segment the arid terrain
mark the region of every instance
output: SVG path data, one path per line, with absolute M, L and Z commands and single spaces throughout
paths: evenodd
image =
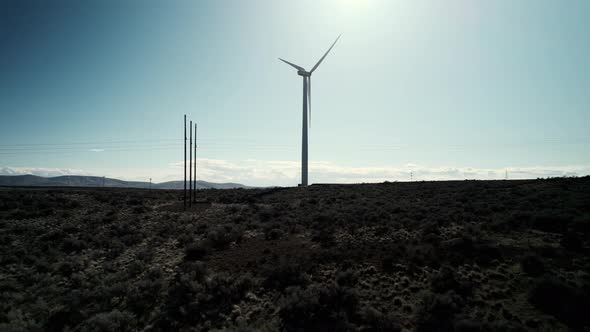
M 352 185 L 315 185 L 305 188 L 199 190 L 196 204 L 183 212 L 182 191 L 94 188 L 0 188 L 0 331 L 201 331 L 212 330 L 241 331 L 567 331 L 589 331 L 590 327 L 590 177 L 518 181 L 413 182 Z

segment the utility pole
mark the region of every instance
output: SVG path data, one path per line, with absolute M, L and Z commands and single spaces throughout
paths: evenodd
M 149 181 L 149 188 L 151 191 L 152 185 L 152 178 L 150 178 Z
M 184 208 L 186 211 L 186 138 L 187 140 L 186 131 L 186 113 L 184 116 Z
M 194 159 L 195 157 L 194 164 L 194 183 L 193 190 L 194 188 L 194 193 L 193 197 L 196 202 L 197 177 L 197 161 L 196 163 L 197 157 L 197 124 L 195 121 L 195 128 L 194 147 Z
M 508 180 L 508 172 L 506 168 L 505 173 L 505 180 Z
M 413 182 L 413 171 L 410 172 L 411 182 Z
M 192 119 L 189 124 L 190 137 L 189 138 L 189 207 L 192 206 L 192 172 L 192 147 L 193 143 L 192 138 Z

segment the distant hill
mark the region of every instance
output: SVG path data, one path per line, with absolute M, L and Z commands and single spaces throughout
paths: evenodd
M 64 187 L 104 187 L 135 188 L 150 188 L 149 182 L 127 181 L 116 179 L 91 176 L 71 176 L 43 177 L 32 175 L 26 175 L 10 176 L 2 175 L 0 178 L 0 186 L 41 186 Z M 215 183 L 197 180 L 197 189 L 222 189 L 245 188 L 251 188 L 241 184 L 235 183 Z M 184 181 L 169 181 L 171 182 L 153 183 L 151 188 L 158 189 L 184 189 Z

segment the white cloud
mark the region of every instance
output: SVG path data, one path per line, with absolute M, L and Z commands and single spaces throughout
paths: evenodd
M 428 180 L 496 179 L 503 179 L 507 170 L 509 179 L 527 179 L 543 177 L 572 176 L 581 176 L 590 174 L 590 166 L 544 166 L 492 168 L 452 167 L 433 167 L 408 164 L 401 166 L 379 166 L 357 167 L 342 166 L 331 162 L 323 161 L 312 161 L 309 166 L 311 183 L 348 183 L 398 181 L 410 181 L 410 171 L 415 181 Z M 231 162 L 223 160 L 203 159 L 197 159 L 199 179 L 215 182 L 238 182 L 253 185 L 295 185 L 299 182 L 301 165 L 299 161 L 266 161 L 249 159 L 242 162 Z M 182 171 L 182 161 L 170 165 Z
M 434 167 L 411 164 L 407 164 L 399 166 L 377 166 L 355 167 L 345 166 L 325 161 L 311 161 L 310 166 L 310 179 L 312 183 L 351 183 L 397 181 L 409 181 L 411 171 L 414 181 L 429 180 L 498 179 L 504 179 L 507 170 L 509 179 L 528 179 L 565 176 L 584 176 L 590 174 L 590 166 L 543 166 L 492 168 L 454 167 Z M 269 186 L 273 185 L 286 186 L 296 185 L 300 180 L 300 161 L 273 160 L 269 161 L 249 159 L 240 162 L 212 159 L 197 159 L 197 167 L 198 179 L 213 182 L 234 182 L 257 186 Z M 14 175 L 31 174 L 43 176 L 77 175 L 91 175 L 112 177 L 126 180 L 149 181 L 150 176 L 155 183 L 183 179 L 183 161 L 169 163 L 167 167 L 144 169 L 115 168 L 106 170 L 88 170 L 53 168 L 11 167 L 0 167 L 0 175 Z
M 91 152 L 104 152 L 105 150 L 106 149 L 97 148 L 93 148 L 88 150 Z
M 80 169 L 56 168 L 47 168 L 25 167 L 0 167 L 0 175 L 33 175 L 47 177 L 51 177 L 67 175 L 89 175 L 88 173 Z

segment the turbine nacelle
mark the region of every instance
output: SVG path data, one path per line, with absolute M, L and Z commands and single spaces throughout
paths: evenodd
M 300 76 L 306 77 L 310 77 L 311 76 L 311 72 L 303 71 L 304 70 L 300 70 L 296 73 Z

